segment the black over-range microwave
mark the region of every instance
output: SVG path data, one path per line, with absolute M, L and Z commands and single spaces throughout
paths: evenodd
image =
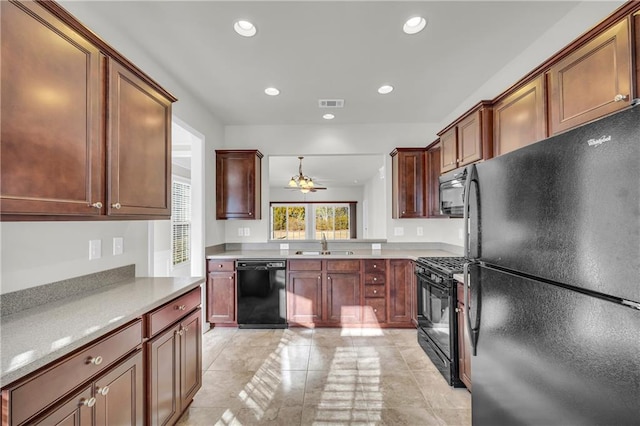
M 463 217 L 464 207 L 464 190 L 467 173 L 466 169 L 457 169 L 440 176 L 439 181 L 440 209 L 442 214 L 448 215 L 451 217 Z

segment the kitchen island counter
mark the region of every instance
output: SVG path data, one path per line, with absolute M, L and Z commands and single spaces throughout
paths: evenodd
M 1 355 L 0 386 L 3 387 L 70 353 L 175 298 L 199 286 L 204 282 L 204 278 L 196 277 L 158 278 L 141 277 L 132 278 L 75 296 L 22 311 L 0 318 L 0 333 Z

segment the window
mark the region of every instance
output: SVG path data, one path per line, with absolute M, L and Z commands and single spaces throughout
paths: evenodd
M 172 224 L 172 257 L 174 266 L 191 261 L 190 260 L 191 234 L 191 184 L 180 181 L 174 180 L 172 186 L 172 214 L 171 218 Z
M 312 239 L 321 240 L 323 232 L 328 240 L 347 239 L 356 238 L 355 219 L 355 209 L 356 203 L 313 203 L 303 204 L 271 203 L 271 239 L 278 240 L 297 240 Z

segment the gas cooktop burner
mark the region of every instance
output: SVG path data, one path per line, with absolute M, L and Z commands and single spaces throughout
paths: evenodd
M 448 274 L 458 273 L 463 271 L 463 266 L 466 261 L 465 257 L 418 257 L 418 262 L 424 265 L 436 268 L 437 269 Z

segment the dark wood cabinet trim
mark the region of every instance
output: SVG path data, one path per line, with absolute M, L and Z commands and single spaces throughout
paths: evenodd
M 639 99 L 640 95 L 640 12 L 636 12 L 633 16 L 632 23 L 632 29 L 634 36 L 633 36 L 635 48 L 633 57 L 632 58 L 634 62 L 635 66 L 635 73 L 632 77 L 632 79 L 635 83 L 635 92 L 634 97 Z

